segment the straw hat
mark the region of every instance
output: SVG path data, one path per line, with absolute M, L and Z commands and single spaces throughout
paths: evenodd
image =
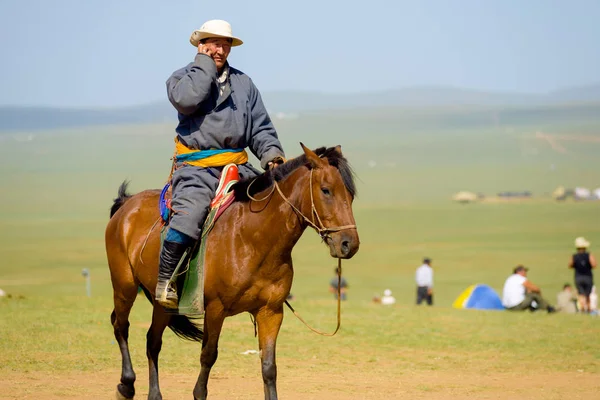
M 575 240 L 575 247 L 578 248 L 587 248 L 590 246 L 590 242 L 589 242 L 583 237 L 577 237 Z
M 209 20 L 191 34 L 190 43 L 197 48 L 201 40 L 209 38 L 228 38 L 232 39 L 232 46 L 238 46 L 243 44 L 242 40 L 232 35 L 231 25 L 227 21 L 221 20 Z

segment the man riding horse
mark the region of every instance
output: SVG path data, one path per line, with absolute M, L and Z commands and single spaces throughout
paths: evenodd
M 193 63 L 174 72 L 166 83 L 169 100 L 178 112 L 179 123 L 177 127 L 175 166 L 172 176 L 172 197 L 171 208 L 173 212 L 160 256 L 159 272 L 155 295 L 157 302 L 166 308 L 176 309 L 178 305 L 177 289 L 171 278 L 185 251 L 198 240 L 211 203 L 219 200 L 227 181 L 219 187 L 219 177 L 223 174 L 227 180 L 237 179 L 239 174 L 243 179 L 260 174 L 249 162 L 245 148 L 249 147 L 252 152 L 260 161 L 262 168 L 272 168 L 284 161 L 284 151 L 257 88 L 246 74 L 229 66 L 227 59 L 232 47 L 241 45 L 243 41 L 232 35 L 230 23 L 220 20 L 210 20 L 192 34 L 190 41 L 198 50 Z

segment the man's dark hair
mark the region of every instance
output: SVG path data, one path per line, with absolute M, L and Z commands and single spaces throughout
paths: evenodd
M 423 263 L 428 264 L 432 263 L 431 262 L 431 259 L 427 257 L 426 256 L 423 260 Z
M 565 283 L 563 287 L 563 290 L 567 288 L 569 288 L 572 286 L 568 283 Z
M 528 268 L 527 268 L 522 265 L 519 265 L 514 268 L 513 273 L 515 274 L 521 271 L 523 271 L 527 272 L 528 270 Z

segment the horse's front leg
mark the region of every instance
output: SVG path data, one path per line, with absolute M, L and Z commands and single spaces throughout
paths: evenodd
M 258 311 L 255 316 L 258 327 L 259 345 L 261 360 L 263 380 L 264 384 L 265 400 L 277 400 L 276 380 L 277 376 L 276 357 L 276 342 L 283 318 L 283 310 L 282 305 L 275 309 L 268 306 L 265 306 Z
M 207 400 L 207 385 L 211 369 L 218 357 L 218 342 L 224 319 L 223 309 L 222 305 L 214 305 L 208 304 L 205 310 L 204 330 L 201 355 L 200 359 L 201 365 L 201 370 L 193 392 L 195 400 Z

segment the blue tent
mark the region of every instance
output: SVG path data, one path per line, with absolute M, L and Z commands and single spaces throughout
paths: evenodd
M 453 304 L 454 308 L 493 310 L 503 310 L 504 308 L 501 300 L 497 293 L 488 285 L 480 284 L 470 286 L 460 294 Z

